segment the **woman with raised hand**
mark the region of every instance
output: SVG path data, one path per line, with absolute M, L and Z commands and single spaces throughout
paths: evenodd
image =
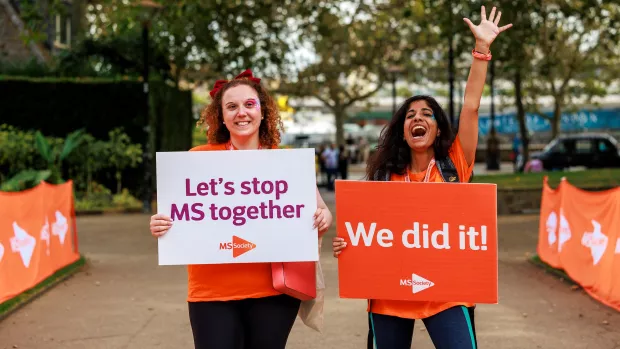
M 376 153 L 368 162 L 366 176 L 368 180 L 419 182 L 439 182 L 450 181 L 466 183 L 471 178 L 478 140 L 478 112 L 487 74 L 488 62 L 491 58 L 490 46 L 499 34 L 513 25 L 498 27 L 501 15 L 494 6 L 487 20 L 484 5 L 481 10 L 481 23 L 476 26 L 469 19 L 463 18 L 477 40 L 472 52 L 473 58 L 460 116 L 458 132 L 454 134 L 448 118 L 436 100 L 429 96 L 414 96 L 405 101 L 382 133 Z M 473 349 L 477 347 L 473 316 L 475 304 L 460 302 L 402 301 L 388 300 L 368 300 L 369 326 L 368 348 L 410 349 L 411 345 L 415 319 L 423 320 L 436 349 Z M 335 258 L 345 251 L 346 243 L 343 238 L 337 237 L 333 239 L 333 251 Z M 447 176 L 447 168 L 456 175 Z
M 300 300 L 274 290 L 270 263 L 241 263 L 237 264 L 188 265 L 188 298 L 189 316 L 196 349 L 261 349 L 265 348 L 284 349 L 301 304 Z M 210 94 L 214 101 L 203 110 L 199 123 L 207 123 L 208 144 L 195 147 L 189 151 L 223 151 L 267 149 L 277 148 L 280 141 L 279 129 L 282 125 L 276 102 L 249 69 L 230 81 L 218 80 Z M 332 216 L 317 188 L 316 192 L 318 207 L 314 216 L 314 226 L 318 228 L 319 238 L 331 226 Z M 152 235 L 159 237 L 166 233 L 172 224 L 170 217 L 160 214 L 151 216 L 150 228 Z

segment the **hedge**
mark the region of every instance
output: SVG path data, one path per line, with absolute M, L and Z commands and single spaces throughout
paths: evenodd
M 154 151 L 179 151 L 188 150 L 192 145 L 192 132 L 195 122 L 192 113 L 192 102 L 191 91 L 181 91 L 160 81 L 150 82 L 150 100 L 151 112 L 149 117 L 145 116 L 143 86 L 142 82 L 135 80 L 120 80 L 85 78 L 25 78 L 0 76 L 0 124 L 8 124 L 24 130 L 40 130 L 45 136 L 65 137 L 72 131 L 81 128 L 98 139 L 107 139 L 108 132 L 121 126 L 134 143 L 145 144 L 149 136 L 145 127 L 150 125 L 153 132 L 150 140 L 152 153 L 152 174 L 155 178 Z M 140 195 L 143 189 L 144 164 L 137 168 L 128 170 L 123 175 L 124 186 L 136 195 Z M 114 188 L 114 175 L 100 174 L 96 180 L 110 188 Z

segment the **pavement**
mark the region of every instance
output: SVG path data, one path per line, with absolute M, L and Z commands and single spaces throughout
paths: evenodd
M 185 298 L 187 290 L 185 267 L 157 266 L 157 242 L 149 235 L 147 214 L 84 216 L 77 218 L 81 252 L 88 258 L 88 267 L 0 322 L 0 348 L 98 349 L 155 348 L 193 348 Z M 499 216 L 499 305 L 478 305 L 476 320 L 479 348 L 519 349 L 529 348 L 620 349 L 620 313 L 596 302 L 586 294 L 527 262 L 527 255 L 536 251 L 539 216 L 533 215 Z M 288 348 L 310 349 L 315 348 L 366 349 L 367 324 L 364 300 L 338 299 L 337 263 L 330 253 L 330 242 L 336 231 L 332 228 L 324 239 L 321 260 L 326 279 L 325 331 L 318 333 L 297 322 L 291 334 Z M 417 321 L 412 349 L 433 349 L 422 323 Z M 333 210 L 333 194 L 324 193 L 324 197 Z

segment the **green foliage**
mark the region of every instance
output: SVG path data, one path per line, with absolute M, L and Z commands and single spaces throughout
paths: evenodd
M 384 83 L 392 79 L 391 66 L 403 66 L 410 61 L 413 52 L 429 44 L 427 32 L 419 23 L 425 9 L 419 1 L 396 1 L 358 2 L 351 6 L 341 6 L 340 2 L 311 1 L 314 10 L 305 18 L 301 18 L 303 33 L 298 37 L 311 43 L 311 49 L 317 57 L 313 62 L 298 62 L 305 67 L 281 84 L 279 91 L 291 95 L 315 97 L 334 113 L 336 126 L 336 141 L 342 144 L 344 140 L 344 121 L 346 117 L 346 110 L 355 103 L 364 101 L 381 89 Z M 305 42 L 298 42 L 299 47 L 304 46 Z M 400 73 L 407 77 L 407 70 Z
M 207 140 L 206 131 L 198 127 L 195 127 L 193 133 L 192 146 L 196 146 L 206 144 Z
M 128 192 L 122 192 L 121 181 L 122 171 L 127 168 L 133 168 L 141 163 L 143 154 L 141 145 L 132 143 L 127 135 L 119 128 L 109 131 L 109 140 L 99 140 L 81 130 L 71 132 L 65 140 L 53 137 L 46 137 L 39 131 L 34 132 L 21 130 L 3 124 L 0 128 L 0 167 L 8 176 L 0 181 L 0 191 L 20 191 L 34 187 L 42 180 L 55 184 L 64 182 L 65 175 L 74 180 L 76 190 L 89 198 L 94 197 L 95 202 L 111 205 L 113 201 L 113 195 L 108 190 L 100 186 L 92 189 L 93 174 L 106 169 L 113 169 L 118 185 L 116 189 L 117 194 L 121 196 L 123 202 L 131 202 L 127 197 Z M 96 195 L 107 197 L 105 201 Z
M 25 29 L 21 36 L 21 38 L 25 44 L 33 43 L 40 43 L 47 40 L 48 19 L 64 12 L 63 0 L 51 0 L 47 1 L 19 1 L 19 15 L 24 25 Z
M 82 140 L 83 130 L 78 130 L 69 134 L 63 143 L 62 148 L 53 146 L 42 134 L 39 130 L 35 132 L 35 144 L 41 158 L 46 162 L 48 170 L 52 172 L 48 180 L 51 184 L 57 184 L 65 182 L 62 177 L 62 163 L 71 153 L 75 149 L 80 145 Z
M 4 165 L 0 175 L 3 175 L 0 180 L 6 179 L 4 176 L 12 175 L 36 165 L 36 151 L 34 145 L 34 133 L 21 130 L 9 125 L 3 124 L 0 127 L 0 166 Z
M 141 201 L 132 196 L 127 189 L 123 189 L 122 192 L 118 193 L 113 196 L 112 201 L 113 207 L 119 208 L 130 209 L 140 208 L 142 205 Z
M 535 55 L 531 62 L 533 68 L 528 77 L 527 88 L 529 97 L 527 103 L 529 110 L 543 115 L 539 96 L 549 96 L 553 98 L 554 111 L 550 119 L 552 126 L 552 138 L 560 132 L 560 119 L 563 111 L 575 108 L 576 104 L 589 103 L 596 97 L 606 96 L 608 87 L 619 77 L 602 71 L 614 72 L 614 68 L 620 61 L 618 42 L 620 38 L 620 5 L 592 0 L 570 2 L 557 0 L 542 8 L 537 12 L 530 12 L 531 19 L 540 23 L 536 36 Z
M 542 188 L 543 179 L 547 175 L 550 187 L 557 187 L 564 176 L 567 181 L 576 186 L 583 189 L 590 189 L 611 188 L 620 186 L 620 169 L 598 169 L 594 170 L 573 171 L 569 172 L 559 171 L 533 173 L 511 174 L 485 175 L 475 175 L 473 181 L 475 183 L 492 183 L 497 184 L 498 189 L 535 189 Z
M 117 194 L 121 194 L 121 189 L 122 171 L 127 168 L 135 168 L 138 164 L 142 162 L 142 146 L 139 144 L 132 144 L 130 138 L 120 129 L 117 129 L 110 131 L 109 136 L 108 162 L 111 167 L 115 169 L 115 177 L 117 181 Z
M 402 86 L 397 88 L 397 95 L 398 97 L 407 98 L 413 95 L 413 93 L 409 87 L 405 86 Z
M 16 192 L 25 190 L 36 186 L 42 181 L 48 181 L 53 171 L 47 170 L 40 171 L 36 170 L 29 169 L 27 170 L 23 170 L 14 176 L 7 180 L 1 183 L 0 187 L 0 191 L 11 192 Z
M 112 194 L 111 190 L 100 184 L 94 181 L 89 185 L 92 188 L 90 193 L 81 193 L 77 199 L 75 205 L 76 210 L 81 211 L 97 211 L 115 209 L 119 210 L 126 209 L 138 209 L 142 207 L 141 201 L 131 195 L 125 187 L 121 192 L 116 194 Z

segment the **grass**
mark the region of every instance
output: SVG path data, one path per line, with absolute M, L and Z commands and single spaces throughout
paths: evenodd
M 40 283 L 16 296 L 0 304 L 0 320 L 1 320 L 20 307 L 33 300 L 57 284 L 63 281 L 77 272 L 86 264 L 86 260 L 82 255 L 78 260 L 60 269 L 50 276 L 42 281 Z
M 544 175 L 549 177 L 549 185 L 553 188 L 557 187 L 562 177 L 566 177 L 567 181 L 576 187 L 584 189 L 605 188 L 614 187 L 620 185 L 620 169 L 597 169 L 595 170 L 588 170 L 569 172 L 561 172 L 559 171 L 551 172 L 513 174 L 483 175 L 474 175 L 473 183 L 494 183 L 498 185 L 498 189 L 538 189 L 542 188 Z
M 580 286 L 576 282 L 569 277 L 563 270 L 554 268 L 542 260 L 541 261 L 540 257 L 536 254 L 529 258 L 529 261 L 533 264 L 541 268 L 546 272 L 558 277 L 563 281 L 571 285 L 576 286 Z

